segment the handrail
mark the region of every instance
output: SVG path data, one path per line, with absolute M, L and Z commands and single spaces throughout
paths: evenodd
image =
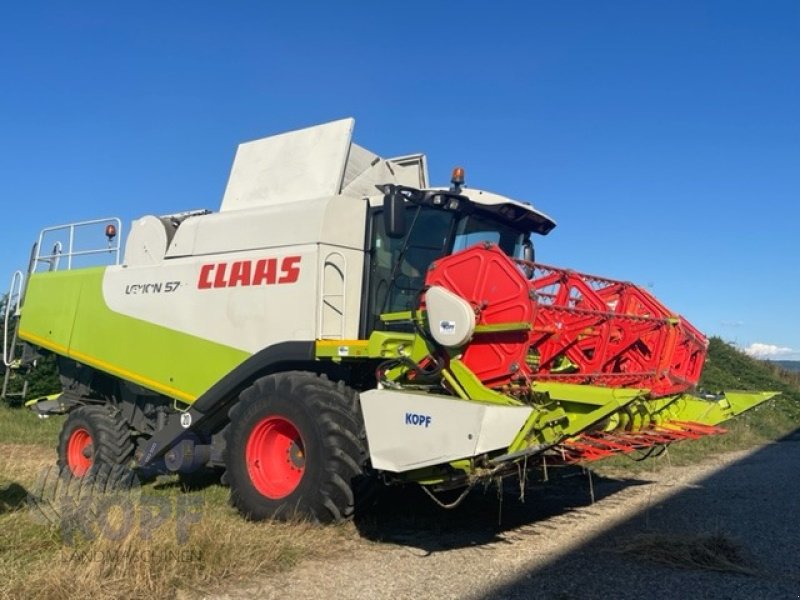
M 104 218 L 78 222 L 45 228 L 40 232 L 33 263 L 34 269 L 41 261 L 50 264 L 50 270 L 57 270 L 61 258 L 66 257 L 67 261 L 67 270 L 72 270 L 72 257 L 111 253 L 114 254 L 114 264 L 119 265 L 122 233 L 122 223 L 120 219 L 115 217 Z M 76 229 L 88 226 L 107 223 L 114 225 L 116 229 L 113 243 L 109 238 L 109 244 L 107 248 L 75 251 L 74 246 Z M 67 249 L 65 253 L 60 241 L 56 242 L 51 254 L 40 254 L 44 239 L 47 234 L 65 230 L 68 234 Z
M 326 339 L 344 339 L 347 302 L 347 260 L 344 254 L 338 251 L 332 251 L 325 258 L 319 279 L 321 298 L 318 316 L 318 336 L 321 340 L 323 336 L 325 305 L 337 312 L 340 312 L 341 316 L 338 329 L 338 335 L 334 338 L 331 333 L 326 336 Z M 334 268 L 340 274 L 341 284 L 341 293 L 325 293 L 326 283 L 326 278 L 329 266 Z M 341 299 L 341 312 L 330 300 L 336 298 Z M 338 264 L 333 260 L 334 256 L 341 260 L 341 264 Z
M 53 247 L 52 251 L 55 258 L 53 258 L 51 263 L 50 270 L 53 271 L 57 271 L 60 263 L 60 259 L 63 253 L 63 246 L 60 241 L 56 241 Z
M 16 270 L 12 276 L 9 292 L 6 303 L 4 319 L 3 340 L 3 362 L 6 367 L 10 367 L 14 359 L 13 354 L 14 350 L 12 340 L 12 347 L 9 349 L 8 338 L 10 318 L 12 312 L 12 305 L 16 304 L 13 310 L 14 316 L 18 316 L 20 308 L 20 303 L 24 281 L 24 275 L 21 270 Z

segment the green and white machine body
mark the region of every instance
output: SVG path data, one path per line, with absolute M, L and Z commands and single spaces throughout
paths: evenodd
M 280 509 L 291 502 L 301 510 L 312 491 L 303 487 L 316 467 L 309 463 L 318 445 L 333 458 L 346 443 L 328 449 L 301 415 L 269 408 L 285 377 L 326 376 L 324 386 L 338 380 L 357 401 L 352 405 L 353 473 L 441 488 L 467 486 L 483 479 L 518 472 L 519 464 L 534 465 L 536 460 L 579 461 L 616 451 L 626 452 L 710 433 L 718 423 L 768 398 L 770 394 L 736 394 L 708 399 L 684 393 L 655 397 L 646 389 L 530 380 L 523 391 L 487 385 L 462 361 L 465 349 L 478 336 L 525 328 L 526 324 L 481 325 L 476 307 L 444 287 L 424 285 L 426 268 L 438 258 L 477 242 L 499 242 L 507 227 L 519 234 L 510 252 L 529 259 L 530 234 L 546 234 L 556 225 L 547 215 L 527 204 L 482 190 L 429 188 L 425 157 L 421 153 L 385 160 L 352 142 L 353 119 L 343 120 L 240 144 L 219 211 L 198 211 L 134 220 L 122 249 L 116 224 L 111 265 L 71 268 L 81 254 L 70 245 L 77 223 L 44 231 L 70 235 L 70 244 L 58 243 L 50 253 L 44 236 L 35 247 L 27 280 L 6 330 L 39 351 L 56 353 L 65 387 L 62 396 L 32 405 L 39 413 L 84 411 L 84 419 L 64 435 L 62 463 L 75 473 L 99 460 L 97 438 L 70 456 L 74 431 L 94 431 L 87 407 L 100 411 L 131 439 L 126 462 L 142 468 L 181 471 L 216 466 L 242 477 L 231 481 L 238 508 L 253 519 L 281 515 Z M 272 485 L 271 474 L 257 475 L 269 452 L 256 449 L 252 440 L 233 457 L 231 429 L 245 437 L 256 431 L 297 459 L 292 471 L 275 475 L 290 482 Z M 352 499 L 349 495 L 330 516 L 313 507 L 305 511 L 322 520 L 347 517 Z M 249 430 L 236 422 L 263 405 L 264 417 Z M 482 218 L 485 226 L 459 231 L 464 213 Z M 500 234 L 487 236 L 485 223 L 496 223 Z M 391 220 L 402 212 L 408 215 L 399 226 Z M 416 252 L 417 266 L 403 266 Z M 324 412 L 324 397 L 312 409 Z M 111 219 L 87 223 L 104 227 Z

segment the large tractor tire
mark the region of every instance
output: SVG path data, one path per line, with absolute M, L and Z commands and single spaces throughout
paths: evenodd
M 227 482 L 231 485 L 231 503 L 247 518 L 252 520 L 306 518 L 320 522 L 336 522 L 350 518 L 355 510 L 354 487 L 363 475 L 367 456 L 364 440 L 363 425 L 357 393 L 340 383 L 333 383 L 323 376 L 304 372 L 288 372 L 262 377 L 241 393 L 239 402 L 230 411 L 230 425 L 227 429 L 225 457 Z
M 139 481 L 130 464 L 135 449 L 127 426 L 114 409 L 106 406 L 83 406 L 72 411 L 64 423 L 59 437 L 57 466 L 41 472 L 35 485 L 28 495 L 28 503 L 33 515 L 49 523 L 60 523 L 65 519 L 81 519 L 98 524 L 100 516 L 97 511 L 109 494 L 123 493 L 126 498 L 140 493 Z
M 58 464 L 61 470 L 79 478 L 86 476 L 98 470 L 99 465 L 114 466 L 127 466 L 135 449 L 127 426 L 111 407 L 101 406 L 83 406 L 72 411 L 64 423 L 59 437 L 58 452 Z

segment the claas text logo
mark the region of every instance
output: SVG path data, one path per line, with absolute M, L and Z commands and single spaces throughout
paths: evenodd
M 253 286 L 295 283 L 299 277 L 301 256 L 289 256 L 281 259 L 273 258 L 204 264 L 201 268 L 197 285 L 198 289 Z

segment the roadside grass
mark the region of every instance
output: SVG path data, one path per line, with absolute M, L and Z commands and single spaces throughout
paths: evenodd
M 0 443 L 5 443 L 44 445 L 50 447 L 55 448 L 61 426 L 65 418 L 64 416 L 51 416 L 47 418 L 41 418 L 29 410 L 21 408 L 11 408 L 4 403 L 0 401 Z
M 357 536 L 354 525 L 322 526 L 300 521 L 285 523 L 254 523 L 244 520 L 228 503 L 228 489 L 218 484 L 195 491 L 184 491 L 175 477 L 161 477 L 125 493 L 94 497 L 89 504 L 51 503 L 52 512 L 30 507 L 28 494 L 40 488 L 42 474 L 54 468 L 59 419 L 42 420 L 22 409 L 0 409 L 0 548 L 0 598 L 26 599 L 196 597 L 221 589 L 224 585 L 286 570 L 306 558 L 333 555 Z

